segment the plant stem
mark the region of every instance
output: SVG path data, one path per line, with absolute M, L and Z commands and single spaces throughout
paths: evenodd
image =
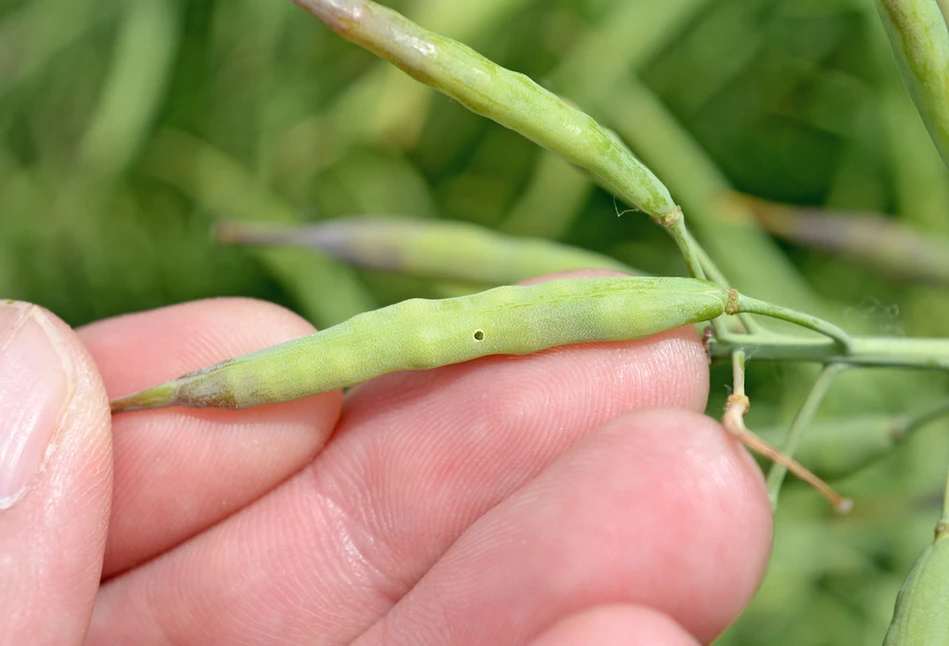
M 753 217 L 747 209 L 723 198 L 733 190 L 726 177 L 694 139 L 675 118 L 666 106 L 641 81 L 627 77 L 601 105 L 611 125 L 673 190 L 677 201 L 688 215 L 690 228 L 720 265 L 732 284 L 743 291 L 763 294 L 797 308 L 823 315 L 830 312 L 779 249 L 776 242 L 755 226 Z
M 805 400 L 798 411 L 790 427 L 783 451 L 787 456 L 792 456 L 804 434 L 805 430 L 809 427 L 820 404 L 836 376 L 849 367 L 843 364 L 830 364 L 825 367 L 812 386 Z M 778 497 L 788 469 L 776 461 L 767 475 L 767 481 L 769 496 L 773 508 L 777 506 Z
M 825 335 L 837 341 L 844 350 L 850 350 L 851 336 L 841 328 L 820 318 L 772 303 L 763 301 L 739 294 L 736 314 L 741 312 L 759 314 L 786 321 Z
M 229 219 L 258 222 L 291 223 L 300 221 L 295 209 L 255 179 L 253 174 L 219 149 L 179 131 L 163 130 L 156 134 L 147 151 L 141 168 L 144 172 L 165 182 L 189 196 L 207 212 L 226 213 Z M 255 252 L 293 297 L 302 314 L 320 328 L 328 327 L 361 312 L 377 308 L 376 301 L 356 276 L 354 270 L 324 256 L 305 251 L 260 249 Z
M 689 243 L 693 245 L 707 278 L 723 288 L 727 289 L 731 287 L 727 279 L 705 250 L 689 233 Z M 751 316 L 745 313 L 739 313 L 735 316 L 740 322 L 745 334 L 756 334 L 767 333 L 766 329 Z M 730 333 L 724 326 L 720 331 L 717 327 L 715 329 L 720 338 L 727 338 Z
M 943 503 L 942 516 L 937 526 L 937 533 L 941 527 L 944 531 L 947 525 L 949 525 L 949 475 L 947 475 L 946 487 L 945 490 Z
M 901 440 L 918 430 L 920 428 L 939 418 L 949 415 L 949 399 L 942 401 L 935 406 L 923 412 L 901 420 L 901 421 L 894 431 L 894 435 Z
M 776 467 L 781 464 L 785 471 L 790 470 L 799 478 L 811 486 L 829 500 L 838 513 L 848 513 L 853 503 L 848 499 L 841 497 L 832 487 L 787 454 L 775 448 L 747 428 L 744 422 L 744 414 L 750 409 L 750 401 L 745 392 L 745 352 L 737 349 L 732 355 L 733 381 L 733 392 L 728 398 L 722 421 L 724 428 L 740 441 L 749 449 L 772 461 Z
M 682 255 L 689 273 L 695 278 L 705 279 L 706 275 L 699 258 L 698 251 L 699 246 L 687 229 L 682 213 L 681 208 L 677 206 L 674 211 L 660 217 L 654 218 L 672 237 Z
M 710 356 L 715 359 L 726 359 L 738 348 L 746 349 L 750 359 L 777 361 L 812 362 L 825 364 L 836 363 L 852 366 L 877 367 L 895 367 L 925 369 L 949 370 L 949 339 L 917 338 L 919 339 L 869 336 L 850 336 L 849 341 L 849 351 L 841 352 L 840 346 L 833 340 L 812 340 L 783 335 L 770 333 L 762 335 L 748 335 L 735 342 L 714 340 L 710 345 Z

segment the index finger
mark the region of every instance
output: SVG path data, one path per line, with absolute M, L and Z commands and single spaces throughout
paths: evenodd
M 174 408 L 113 417 L 115 469 L 115 489 L 103 574 L 106 578 L 166 551 L 252 502 L 305 465 L 322 448 L 339 415 L 341 395 L 339 390 L 279 406 L 267 406 L 240 413 Z M 229 357 L 312 333 L 313 326 L 292 312 L 268 303 L 246 299 L 219 299 L 195 302 L 101 321 L 77 331 L 95 360 L 110 396 L 124 394 Z

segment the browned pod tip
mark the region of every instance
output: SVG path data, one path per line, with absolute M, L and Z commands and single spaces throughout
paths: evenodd
M 177 404 L 176 393 L 177 388 L 175 382 L 169 382 L 110 401 L 110 405 L 112 414 L 172 406 Z

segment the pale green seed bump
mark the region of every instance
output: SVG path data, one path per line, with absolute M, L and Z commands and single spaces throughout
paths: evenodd
M 360 315 L 318 333 L 195 371 L 174 381 L 115 401 L 112 409 L 117 412 L 176 405 L 213 408 L 239 408 L 285 401 L 353 385 L 395 370 L 422 370 L 497 354 L 528 354 L 556 346 L 587 342 L 633 340 L 723 315 L 729 294 L 710 282 L 685 278 L 603 277 L 575 280 L 556 280 L 538 285 L 501 287 L 464 297 L 440 300 L 413 299 Z
M 941 522 L 937 527 L 935 541 L 924 549 L 898 594 L 893 618 L 883 646 L 921 646 L 949 644 L 949 538 L 946 525 Z

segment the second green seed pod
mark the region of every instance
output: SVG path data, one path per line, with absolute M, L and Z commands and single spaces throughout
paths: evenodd
M 925 548 L 903 585 L 897 598 L 894 615 L 883 646 L 931 646 L 949 644 L 949 535 L 945 523 L 941 522 L 937 528 L 935 541 Z

